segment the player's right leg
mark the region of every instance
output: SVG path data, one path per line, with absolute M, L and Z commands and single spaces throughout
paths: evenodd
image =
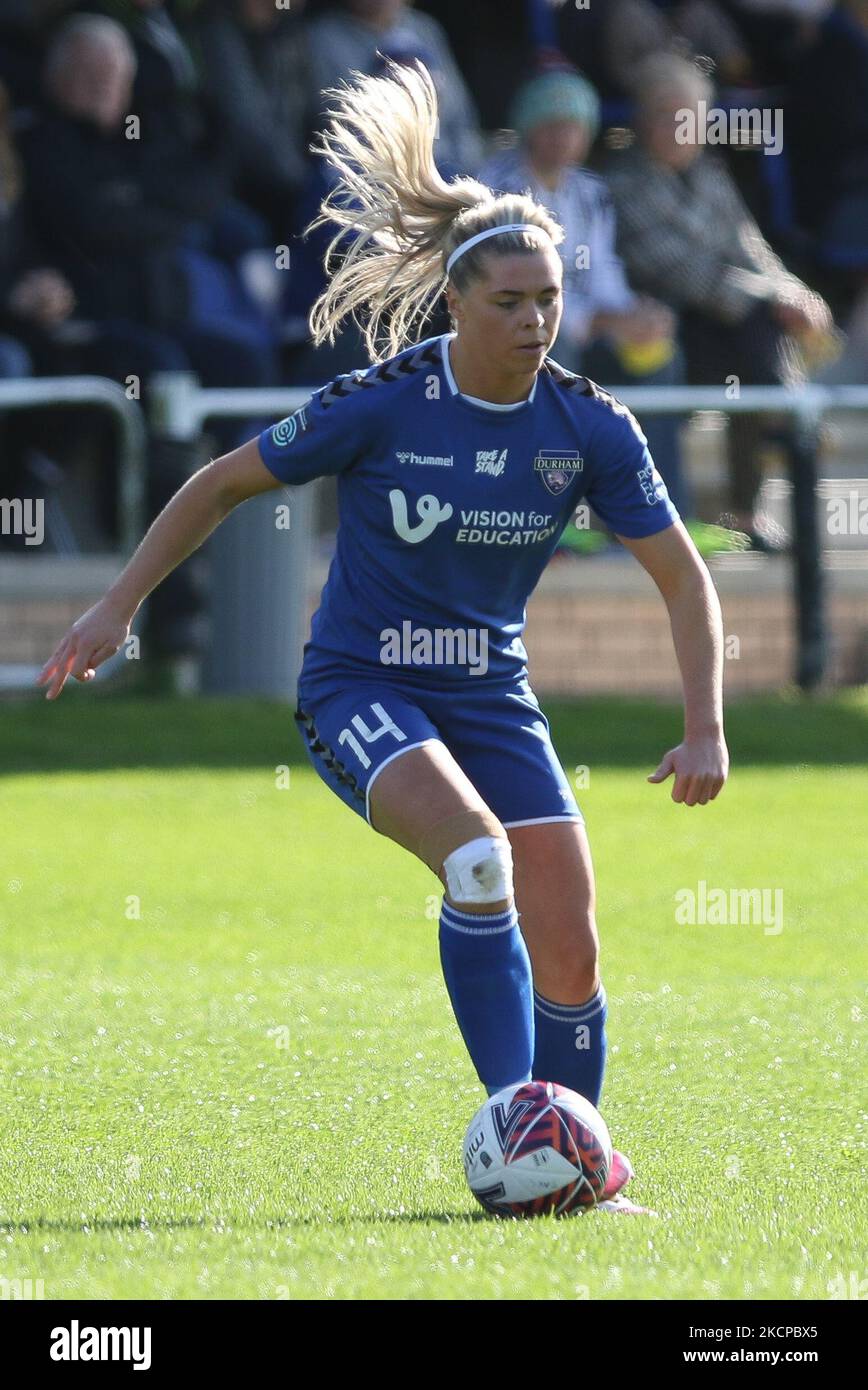
M 296 718 L 304 734 L 309 759 L 328 786 L 375 829 L 412 852 L 432 869 L 447 889 L 440 916 L 439 944 L 444 976 L 459 1026 L 479 1077 L 490 1092 L 530 1078 L 534 1043 L 534 1024 L 531 963 L 518 923 L 513 890 L 512 851 L 506 831 L 444 745 L 435 724 L 409 694 L 390 686 L 348 685 L 313 696 L 301 693 Z
M 533 989 L 531 963 L 519 925 L 514 896 L 511 846 L 507 833 L 443 743 L 434 739 L 389 762 L 369 789 L 371 826 L 414 853 L 438 875 L 446 890 L 440 917 L 439 940 L 442 969 L 456 1017 L 478 1075 L 490 1094 L 504 1087 L 530 1079 L 534 1045 Z
M 464 912 L 506 910 L 512 899 L 512 878 L 492 876 L 483 860 L 469 865 L 470 879 L 462 875 L 461 859 L 455 859 L 456 852 L 479 839 L 496 839 L 503 858 L 510 842 L 505 830 L 443 743 L 433 739 L 388 764 L 369 787 L 370 822 L 373 828 L 407 849 L 425 862 L 443 883 L 449 905 Z M 505 895 L 496 900 L 485 889 L 499 883 Z M 485 844 L 479 849 L 490 857 L 491 848 Z

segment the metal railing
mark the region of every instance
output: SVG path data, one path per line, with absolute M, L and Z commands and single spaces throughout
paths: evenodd
M 792 487 L 794 588 L 797 650 L 795 681 L 804 689 L 814 688 L 822 679 L 827 661 L 824 582 L 817 522 L 816 489 L 816 457 L 819 432 L 824 414 L 833 407 L 868 411 L 868 386 L 822 386 L 810 384 L 799 388 L 743 386 L 733 395 L 730 388 L 701 386 L 616 387 L 617 398 L 639 415 L 715 410 L 726 414 L 766 412 L 791 416 L 795 426 L 789 451 Z M 164 432 L 182 439 L 193 439 L 207 417 L 258 414 L 277 418 L 297 408 L 309 397 L 309 390 L 247 389 L 230 391 L 197 389 L 195 376 L 166 375 L 157 388 L 159 426 Z M 296 495 L 303 499 L 306 490 L 300 489 Z M 242 640 L 242 629 L 235 640 Z
M 214 640 L 205 673 L 205 688 L 225 692 L 247 691 L 289 698 L 300 666 L 306 623 L 306 581 L 314 513 L 313 488 L 292 489 L 292 538 L 289 544 L 274 528 L 274 493 L 253 498 L 225 521 L 211 539 L 215 556 L 212 610 Z M 824 581 L 817 521 L 816 460 L 818 437 L 824 415 L 833 408 L 868 412 L 868 386 L 810 386 L 800 388 L 743 386 L 735 396 L 726 388 L 699 386 L 616 387 L 617 398 L 638 415 L 714 410 L 725 414 L 762 412 L 789 416 L 794 423 L 790 453 L 794 538 L 793 553 L 797 651 L 795 679 L 803 689 L 813 688 L 823 677 L 827 659 Z M 37 405 L 102 404 L 114 412 L 121 428 L 120 480 L 123 545 L 130 552 L 142 534 L 145 434 L 140 410 L 118 384 L 95 376 L 0 383 L 0 409 Z M 279 418 L 302 406 L 315 388 L 202 389 L 193 373 L 155 375 L 150 388 L 152 424 L 163 436 L 194 442 L 208 418 Z M 286 606 L 286 622 L 276 625 L 266 600 L 278 594 Z
M 868 412 L 868 386 L 806 384 L 799 387 L 742 386 L 734 396 L 729 388 L 700 386 L 618 387 L 615 393 L 635 414 L 682 413 L 698 410 L 713 410 L 725 413 L 764 413 L 789 415 L 794 426 L 788 452 L 792 491 L 793 527 L 794 606 L 796 617 L 796 659 L 795 682 L 803 689 L 814 689 L 822 680 L 829 656 L 825 615 L 825 587 L 816 506 L 817 465 L 816 460 L 820 429 L 824 415 L 831 409 L 851 409 Z
M 119 476 L 119 514 L 121 547 L 125 554 L 131 554 L 141 537 L 145 522 L 146 428 L 141 408 L 117 382 L 106 378 L 85 375 L 74 377 L 52 377 L 0 381 L 0 411 L 41 407 L 98 405 L 108 410 L 116 420 L 119 436 L 118 468 Z

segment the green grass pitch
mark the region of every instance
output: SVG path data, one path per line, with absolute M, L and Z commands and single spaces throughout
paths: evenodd
M 865 1021 L 868 692 L 813 702 L 793 696 L 734 705 L 727 716 L 732 775 L 717 803 L 687 810 L 644 779 L 681 735 L 679 710 L 643 701 L 544 702 L 564 767 L 588 766 L 590 783 L 577 794 L 587 816 L 597 875 L 603 977 L 609 996 L 609 1061 L 601 1109 L 638 1172 L 630 1193 L 659 1210 L 659 1219 L 597 1214 L 525 1224 L 486 1218 L 465 1187 L 460 1159 L 463 1130 L 483 1096 L 451 1014 L 437 959 L 437 879 L 341 805 L 307 765 L 288 707 L 260 701 L 137 702 L 73 688 L 56 704 L 6 701 L 0 708 L 0 979 L 0 1280 L 27 1282 L 46 1298 L 796 1299 L 865 1296 Z M 703 880 L 709 887 L 782 889 L 783 930 L 772 934 L 761 924 L 679 925 L 674 894 Z

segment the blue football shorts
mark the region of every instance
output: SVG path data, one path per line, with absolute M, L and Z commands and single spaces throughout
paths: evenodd
M 571 787 L 551 741 L 549 724 L 526 676 L 494 686 L 474 688 L 472 677 L 458 689 L 435 690 L 366 679 L 348 671 L 341 685 L 318 686 L 313 693 L 299 688 L 295 717 L 313 767 L 331 790 L 370 824 L 370 790 L 381 770 L 403 753 L 433 738 L 444 744 L 488 806 L 505 827 L 562 820 L 584 821 Z

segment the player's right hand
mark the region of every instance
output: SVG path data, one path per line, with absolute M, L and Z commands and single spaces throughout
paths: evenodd
M 46 699 L 53 700 L 60 694 L 67 679 L 72 676 L 83 683 L 94 678 L 96 668 L 119 650 L 128 637 L 131 620 L 106 596 L 83 614 L 69 629 L 36 678 L 36 685 L 47 685 Z

